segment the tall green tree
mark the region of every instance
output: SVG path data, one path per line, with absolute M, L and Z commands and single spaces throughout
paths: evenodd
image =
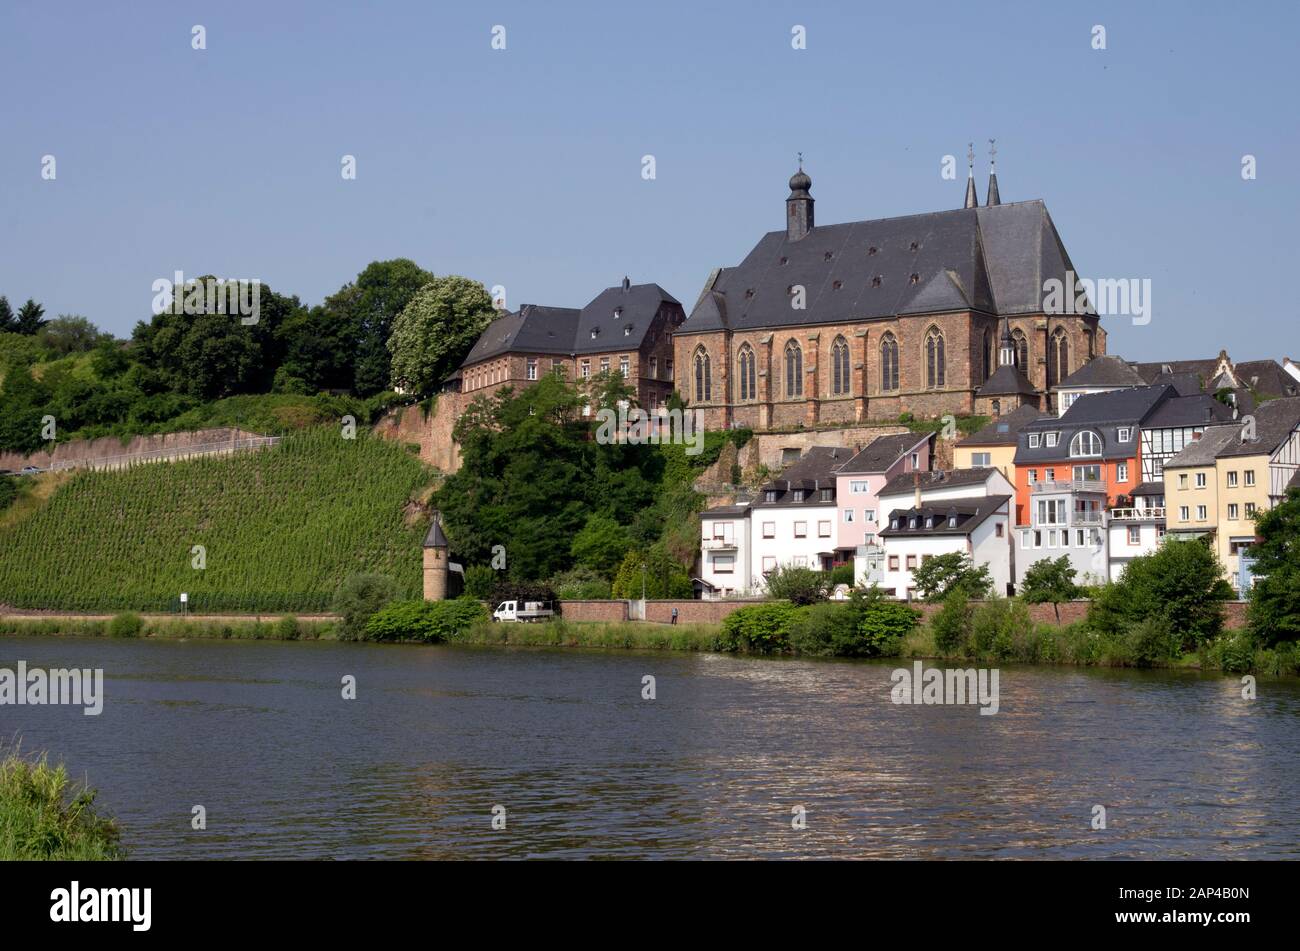
M 1248 617 L 1252 632 L 1261 643 L 1271 646 L 1280 642 L 1300 640 L 1300 489 L 1291 489 L 1282 503 L 1256 516 L 1257 541 L 1250 549 L 1254 562 L 1252 573 L 1255 579 L 1250 594 Z
M 409 392 L 424 396 L 435 391 L 438 385 L 458 367 L 493 317 L 492 300 L 482 284 L 460 276 L 452 275 L 435 279 L 419 289 L 394 320 L 387 344 L 391 357 L 391 379 L 394 386 L 402 386 Z
M 19 309 L 14 322 L 16 332 L 28 335 L 34 335 L 49 321 L 43 320 L 44 308 L 33 299 L 29 298 Z
M 48 322 L 38 331 L 37 336 L 42 346 L 60 356 L 91 351 L 104 339 L 112 336 L 102 332 L 88 319 L 83 316 L 64 314 Z
M 12 308 L 6 296 L 0 295 L 0 333 L 7 332 L 13 332 L 17 329 Z
M 371 396 L 388 388 L 391 375 L 391 356 L 387 345 L 394 321 L 421 288 L 435 280 L 435 276 L 408 259 L 397 259 L 373 262 L 360 273 L 356 280 L 326 301 L 327 312 L 340 316 L 346 323 L 346 332 L 354 341 L 355 355 L 352 386 L 358 396 Z

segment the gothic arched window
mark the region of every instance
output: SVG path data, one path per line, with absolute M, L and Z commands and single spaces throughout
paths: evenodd
M 695 389 L 695 402 L 704 403 L 711 402 L 711 375 L 710 360 L 706 351 L 701 347 L 695 352 L 694 359 Z
M 1022 330 L 1015 330 L 1012 334 L 1013 344 L 1017 368 L 1028 377 L 1030 372 L 1028 341 Z
M 831 350 L 832 364 L 832 395 L 847 395 L 851 392 L 849 350 L 848 344 L 842 336 L 838 336 L 832 344 Z
M 927 333 L 925 344 L 926 372 L 926 382 L 927 388 L 937 388 L 945 386 L 945 365 L 944 338 L 937 328 L 932 327 Z
M 756 359 L 750 345 L 746 344 L 741 347 L 738 357 L 739 385 L 739 401 L 748 401 L 757 399 L 756 378 Z
M 788 399 L 802 396 L 803 390 L 802 378 L 803 372 L 801 347 L 793 339 L 785 346 L 785 394 Z
M 1068 336 L 1063 328 L 1058 328 L 1053 335 L 1049 349 L 1048 372 L 1048 387 L 1058 384 L 1069 376 L 1069 347 Z
M 887 332 L 883 337 L 880 346 L 881 384 L 881 390 L 886 392 L 899 390 L 899 356 L 897 340 L 892 333 Z

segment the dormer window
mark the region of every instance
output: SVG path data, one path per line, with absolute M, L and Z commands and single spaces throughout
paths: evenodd
M 925 528 L 932 529 L 934 526 L 934 519 L 932 515 L 926 518 Z
M 624 326 L 624 332 L 625 336 L 630 336 L 633 328 L 631 324 L 629 324 Z
M 918 522 L 918 518 L 914 516 L 909 518 L 909 529 L 916 529 Z
M 891 519 L 891 529 L 897 530 L 899 527 L 899 519 L 895 517 Z
M 615 320 L 620 319 L 622 314 L 622 307 L 616 307 L 613 312 L 613 316 Z
M 599 328 L 593 328 L 590 333 L 591 339 L 597 339 L 599 332 Z
M 881 276 L 874 276 L 871 281 L 871 287 L 875 288 L 879 288 L 881 285 Z
M 765 501 L 769 503 L 773 503 L 777 501 L 778 493 L 776 490 L 767 490 L 765 493 Z
M 805 491 L 801 489 L 793 491 L 793 502 L 803 502 L 805 499 Z
M 1037 433 L 1033 433 L 1028 436 L 1029 448 L 1038 448 L 1040 445 L 1041 436 Z
M 1128 427 L 1120 427 L 1117 431 L 1117 438 L 1119 442 L 1129 442 L 1131 439 L 1131 429 Z
M 910 275 L 909 279 L 909 283 L 913 285 L 917 284 L 919 281 L 919 274 L 914 272 Z
M 832 501 L 832 490 L 828 488 L 820 490 L 820 497 L 821 501 Z
M 957 525 L 957 516 L 952 514 L 949 518 L 948 523 L 950 528 L 955 528 Z
M 1102 443 L 1100 438 L 1094 431 L 1084 430 L 1075 435 L 1070 446 L 1070 457 L 1093 457 L 1102 455 Z
M 1059 432 L 1049 432 L 1045 434 L 1045 445 L 1049 448 L 1054 447 L 1058 444 L 1059 438 Z

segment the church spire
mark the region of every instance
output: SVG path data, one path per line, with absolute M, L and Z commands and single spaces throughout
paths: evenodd
M 995 139 L 989 138 L 990 172 L 989 184 L 986 199 L 986 206 L 995 206 L 1000 204 L 1000 197 L 996 173 L 996 154 Z
M 1009 328 L 1009 322 L 1004 318 L 999 351 L 999 366 L 1014 366 L 1016 361 L 1015 343 Z
M 805 237 L 814 228 L 814 201 L 809 192 L 812 183 L 810 178 L 802 169 L 802 153 L 799 153 L 799 169 L 789 182 L 791 192 L 786 201 L 787 207 L 787 237 L 789 241 L 796 241 Z
M 973 143 L 968 143 L 968 181 L 964 205 L 964 208 L 969 209 L 978 207 L 978 199 L 973 174 L 973 164 L 974 158 Z

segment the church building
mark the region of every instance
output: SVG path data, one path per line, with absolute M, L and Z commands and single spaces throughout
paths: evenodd
M 1027 404 L 1048 410 L 1052 388 L 1095 355 L 1105 352 L 1106 336 L 1095 315 L 1045 313 L 1043 285 L 1051 278 L 1065 283 L 1074 267 L 1042 200 L 1001 203 L 995 169 L 991 174 L 986 204 L 977 201 L 972 154 L 964 208 L 832 225 L 816 225 L 810 177 L 801 168 L 790 180 L 783 229 L 765 234 L 738 266 L 714 269 L 687 320 L 673 332 L 677 389 L 690 405 L 702 409 L 707 427 L 791 428 L 895 418 L 906 412 L 922 418 L 977 413 L 997 415 Z

